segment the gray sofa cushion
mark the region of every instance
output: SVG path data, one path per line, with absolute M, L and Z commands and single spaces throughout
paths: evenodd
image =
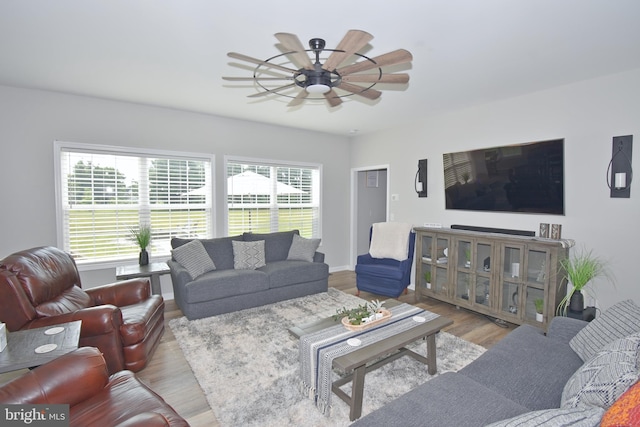
M 243 236 L 239 235 L 235 236 L 207 239 L 199 239 L 202 243 L 205 249 L 215 264 L 217 270 L 232 269 L 234 268 L 234 259 L 233 254 L 232 241 L 243 241 Z M 172 248 L 176 248 L 195 239 L 172 238 L 171 241 Z
M 602 315 L 592 321 L 583 329 L 570 341 L 570 345 L 583 361 L 587 360 L 607 344 L 615 340 L 632 334 L 640 331 L 640 308 L 631 300 L 626 300 L 617 303 L 604 311 Z
M 201 242 L 198 240 L 194 240 L 171 250 L 172 257 L 186 269 L 192 278 L 196 278 L 209 271 L 216 269 L 216 266 L 209 256 Z
M 288 253 L 287 260 L 301 260 L 311 262 L 313 262 L 314 256 L 316 251 L 320 245 L 321 239 L 307 239 L 302 237 L 298 235 L 294 235 L 291 246 Z
M 258 269 L 267 274 L 269 278 L 269 287 L 272 288 L 287 286 L 294 284 L 308 282 L 325 279 L 328 275 L 328 265 L 323 263 L 312 263 L 304 261 L 292 261 L 286 260 L 280 261 L 272 262 Z
M 552 409 L 537 411 L 533 411 L 505 420 L 495 423 L 485 427 L 583 427 L 593 427 L 598 426 L 604 413 L 602 408 L 595 407 L 586 410 L 583 408 L 574 408 Z
M 249 294 L 269 289 L 268 278 L 266 274 L 257 270 L 215 270 L 202 275 L 185 286 L 185 302 L 190 303 L 194 303 L 224 298 L 233 296 Z
M 239 270 L 247 269 L 252 270 L 265 266 L 265 243 L 262 239 L 258 241 L 254 241 L 248 242 L 242 241 L 233 241 L 232 244 L 234 255 L 234 269 Z
M 410 391 L 399 398 L 383 406 L 381 410 L 375 411 L 355 422 L 352 426 L 361 427 L 376 427 L 401 426 L 405 427 L 448 426 L 480 427 L 490 423 L 512 417 L 529 411 L 528 409 L 466 377 L 455 373 L 443 373 L 424 384 Z
M 299 230 L 291 230 L 291 231 L 268 233 L 263 234 L 259 233 L 244 233 L 242 238 L 246 241 L 254 241 L 265 240 L 265 259 L 267 263 L 278 261 L 286 260 L 292 243 L 293 235 L 295 234 L 299 234 Z
M 582 365 L 582 361 L 568 345 L 556 340 L 548 339 L 540 329 L 527 325 L 522 325 L 510 333 L 502 340 L 472 363 L 458 372 L 509 398 L 530 410 L 538 410 L 559 407 L 564 386 L 573 373 Z
M 607 409 L 629 388 L 639 379 L 638 360 L 640 346 L 640 334 L 634 334 L 627 337 L 621 338 L 608 344 L 585 362 L 583 366 L 578 369 L 567 382 L 562 395 L 562 407 L 589 407 L 596 406 Z

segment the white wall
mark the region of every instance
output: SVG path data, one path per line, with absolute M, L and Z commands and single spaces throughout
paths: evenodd
M 206 115 L 70 95 L 0 86 L 0 141 L 2 156 L 0 179 L 2 190 L 0 213 L 0 258 L 19 250 L 42 245 L 56 245 L 53 144 L 54 140 L 207 153 L 215 154 L 216 218 L 216 235 L 224 235 L 223 169 L 224 155 L 319 163 L 323 165 L 323 201 L 322 244 L 320 250 L 326 254 L 326 261 L 334 270 L 348 265 L 349 179 L 350 179 L 348 139 L 332 135 L 273 126 Z M 81 272 L 84 287 L 89 287 L 115 280 L 115 269 Z M 166 275 L 162 279 L 163 293 L 171 292 L 170 279 Z
M 633 166 L 640 171 L 640 69 L 629 72 L 574 84 L 435 117 L 426 117 L 419 123 L 385 132 L 357 137 L 352 144 L 351 168 L 361 167 L 371 164 L 389 164 L 389 192 L 400 194 L 399 201 L 390 201 L 390 211 L 397 221 L 405 221 L 420 225 L 429 222 L 441 223 L 446 226 L 457 224 L 536 230 L 541 222 L 562 224 L 562 237 L 574 239 L 578 248 L 590 249 L 610 262 L 610 267 L 616 279 L 615 287 L 603 280 L 596 281 L 593 292 L 600 307 L 605 308 L 622 299 L 632 298 L 640 305 L 640 284 L 638 280 L 638 247 L 640 243 L 640 180 L 636 177 L 632 186 L 630 199 L 610 199 L 605 177 L 612 150 L 612 136 L 634 134 L 636 148 L 633 153 Z M 544 140 L 553 138 L 565 138 L 565 216 L 445 211 L 442 153 L 469 149 Z M 428 198 L 418 198 L 412 187 L 418 159 L 428 158 Z M 594 304 L 593 300 L 587 298 L 587 303 Z

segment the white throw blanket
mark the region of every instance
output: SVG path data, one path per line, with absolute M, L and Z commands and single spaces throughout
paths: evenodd
M 382 223 L 373 223 L 372 235 L 369 253 L 373 258 L 391 258 L 400 261 L 408 259 L 409 236 L 412 229 L 412 225 L 407 223 L 397 222 L 384 222 Z

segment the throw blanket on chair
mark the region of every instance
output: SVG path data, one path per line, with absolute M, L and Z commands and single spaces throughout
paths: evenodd
M 408 304 L 402 304 L 389 309 L 393 316 L 387 321 L 359 332 L 350 331 L 340 324 L 312 333 L 304 335 L 299 340 L 299 356 L 301 380 L 300 387 L 301 391 L 315 401 L 315 404 L 324 415 L 329 416 L 331 407 L 333 362 L 334 358 L 347 354 L 360 348 L 347 344 L 347 340 L 351 338 L 359 338 L 362 347 L 388 337 L 394 336 L 417 325 L 412 317 L 419 315 L 430 321 L 440 316 Z
M 395 222 L 386 222 L 382 223 L 373 223 L 372 235 L 369 253 L 373 258 L 391 258 L 400 261 L 407 259 L 408 255 L 409 236 L 412 229 L 412 225 L 407 223 Z

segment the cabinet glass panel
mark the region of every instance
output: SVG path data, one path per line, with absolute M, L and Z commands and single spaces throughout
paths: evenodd
M 461 272 L 457 272 L 456 289 L 456 298 L 457 298 L 469 301 L 470 297 L 470 274 L 465 272 Z
M 479 277 L 479 275 L 476 279 L 475 296 L 475 300 L 476 304 L 481 304 L 486 306 L 490 306 L 490 297 L 491 299 L 490 290 L 490 279 L 486 277 Z
M 475 266 L 477 272 L 490 272 L 491 268 L 491 250 L 492 248 L 490 244 L 478 243 L 476 247 L 476 262 Z
M 436 267 L 436 292 L 446 294 L 448 289 L 447 269 L 442 267 Z
M 504 250 L 504 272 L 503 270 L 504 277 L 509 277 L 515 279 L 521 277 L 521 267 L 520 263 L 521 255 L 521 249 L 514 247 L 505 247 Z
M 547 274 L 547 252 L 542 251 L 530 250 L 529 249 L 528 254 L 527 282 L 534 282 L 541 284 L 545 282 Z
M 457 268 L 471 268 L 471 261 L 472 245 L 470 241 L 458 240 L 457 249 Z
M 506 313 L 509 313 L 515 316 L 519 316 L 519 285 L 515 283 L 508 282 L 504 282 L 503 285 L 502 293 L 501 310 Z
M 527 293 L 525 309 L 525 318 L 530 321 L 536 321 L 536 312 L 537 314 L 536 306 L 536 302 L 542 306 L 544 299 L 544 291 L 541 289 L 533 288 L 529 287 L 527 290 Z
M 432 246 L 433 241 L 433 237 L 428 235 L 424 235 L 423 237 L 422 235 L 422 254 L 421 254 L 423 262 L 430 262 L 433 260 L 432 256 L 433 244 Z
M 435 257 L 437 264 L 448 264 L 449 246 L 449 239 L 443 238 L 438 238 L 437 241 L 436 252 Z

